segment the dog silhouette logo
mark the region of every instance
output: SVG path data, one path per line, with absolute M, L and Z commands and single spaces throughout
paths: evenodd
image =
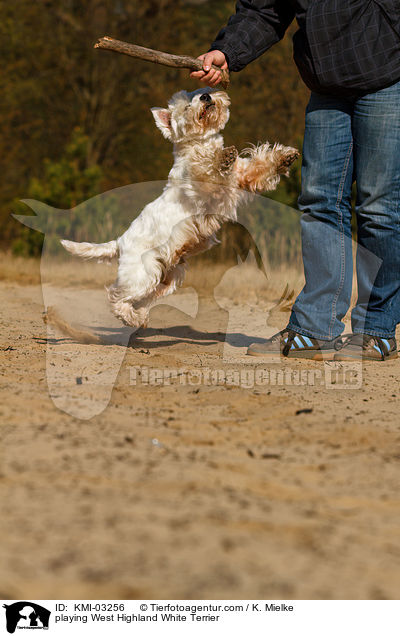
M 6 611 L 6 625 L 8 633 L 13 634 L 16 629 L 48 629 L 49 621 L 51 612 L 45 608 L 35 603 L 28 601 L 21 601 L 8 605 L 4 604 L 3 606 Z

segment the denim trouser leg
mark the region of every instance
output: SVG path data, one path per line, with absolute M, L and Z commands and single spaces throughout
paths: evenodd
M 400 82 L 388 88 L 365 96 L 357 100 L 354 105 L 353 126 L 355 177 L 357 184 L 357 195 L 356 210 L 358 230 L 357 269 L 358 293 L 358 302 L 352 313 L 352 324 L 353 332 L 365 333 L 386 337 L 394 336 L 396 325 L 400 320 Z
M 289 327 L 305 335 L 330 340 L 340 335 L 344 327 L 341 321 L 348 309 L 351 295 L 353 266 L 352 261 L 351 222 L 351 191 L 353 171 L 352 102 L 346 99 L 313 95 L 307 107 L 302 170 L 302 190 L 299 199 L 299 207 L 303 212 L 301 222 L 303 262 L 306 282 L 293 307 L 289 323 Z
M 400 321 L 400 83 L 354 100 L 313 95 L 307 108 L 302 173 L 302 190 L 298 204 L 303 213 L 301 221 L 304 269 L 306 283 L 293 307 L 289 326 L 303 334 L 329 340 L 338 336 L 344 328 L 342 319 L 349 306 L 352 281 L 351 217 L 350 203 L 352 179 L 356 179 L 357 191 L 356 211 L 358 234 L 357 257 L 358 301 L 352 313 L 352 331 L 386 337 L 394 336 L 396 326 Z

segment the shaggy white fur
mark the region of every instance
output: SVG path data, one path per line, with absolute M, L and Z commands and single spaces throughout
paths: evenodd
M 168 181 L 161 196 L 146 206 L 123 235 L 116 240 L 104 244 L 78 243 L 65 240 L 60 241 L 67 251 L 85 258 L 98 258 L 105 260 L 118 256 L 119 260 L 117 280 L 107 290 L 113 313 L 127 325 L 137 327 L 146 325 L 150 307 L 158 297 L 173 293 L 184 280 L 186 258 L 208 249 L 217 242 L 216 233 L 225 220 L 235 221 L 237 206 L 249 193 L 275 189 L 282 174 L 287 175 L 289 166 L 299 156 L 297 150 L 277 144 L 272 147 L 266 143 L 244 150 L 239 157 L 235 147 L 224 148 L 221 132 L 228 121 L 230 100 L 226 92 L 207 88 L 188 93 L 182 90 L 173 96 L 167 108 L 153 108 L 152 112 L 157 126 L 165 138 L 174 143 L 174 163 L 168 177 Z

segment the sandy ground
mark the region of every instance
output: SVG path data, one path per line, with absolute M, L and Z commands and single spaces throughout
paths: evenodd
M 106 317 L 102 289 L 77 290 L 79 301 L 65 285 L 45 286 L 5 278 L 0 284 L 1 491 L 0 560 L 2 567 L 0 598 L 60 598 L 337 599 L 397 599 L 400 582 L 399 520 L 400 420 L 398 405 L 400 362 L 358 364 L 347 370 L 318 362 L 286 360 L 269 362 L 244 356 L 246 347 L 254 339 L 276 331 L 276 319 L 265 328 L 266 304 L 248 294 L 245 305 L 231 298 L 223 286 L 215 296 L 207 286 L 197 296 L 189 286 L 176 299 L 176 307 L 161 305 L 153 310 L 149 329 L 130 338 L 131 333 Z M 80 344 L 47 329 L 42 320 L 43 296 L 59 307 L 68 321 L 79 315 L 81 325 L 91 324 L 85 309 L 90 308 L 92 330 L 101 335 L 105 344 Z

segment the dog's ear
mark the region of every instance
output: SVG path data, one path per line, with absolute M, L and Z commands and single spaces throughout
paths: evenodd
M 157 126 L 161 131 L 163 135 L 166 139 L 171 140 L 172 135 L 171 120 L 171 114 L 169 110 L 157 107 L 151 108 L 151 109 L 151 110 Z

